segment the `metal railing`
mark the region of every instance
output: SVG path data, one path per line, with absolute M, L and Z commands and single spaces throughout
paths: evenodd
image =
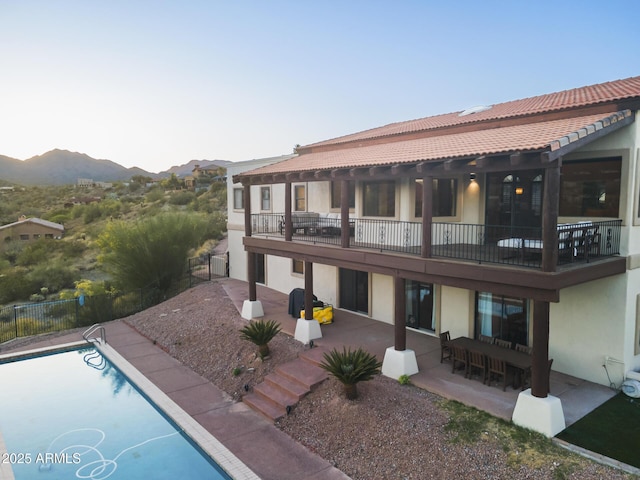
M 483 263 L 503 264 L 535 268 L 541 267 L 543 245 L 541 228 L 457 223 L 433 222 L 432 229 L 431 256 Z M 586 262 L 598 257 L 605 257 L 619 254 L 622 220 L 607 220 L 606 221 L 582 222 L 558 226 L 559 248 L 558 265 Z M 350 218 L 349 246 L 360 248 L 366 248 L 412 255 L 421 255 L 422 223 L 380 219 Z M 316 213 L 300 217 L 292 216 L 293 240 L 307 242 L 341 245 L 341 222 L 339 218 L 330 218 Z M 270 214 L 252 214 L 252 234 L 284 237 L 284 213 Z M 571 230 L 571 241 L 563 237 L 563 228 Z

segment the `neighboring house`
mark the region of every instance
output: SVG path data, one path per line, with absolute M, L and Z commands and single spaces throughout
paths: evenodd
M 552 369 L 607 386 L 640 371 L 640 126 L 640 76 L 607 83 L 389 125 L 297 148 L 298 156 L 241 172 L 229 170 L 229 242 L 232 276 L 249 282 L 249 303 L 257 302 L 255 282 L 287 293 L 295 287 L 310 289 L 319 299 L 396 326 L 384 363 L 398 361 L 412 374 L 411 351 L 406 349 L 406 327 L 436 336 L 448 330 L 452 337 L 486 335 L 533 347 L 532 390 L 520 395 L 513 420 L 530 427 L 557 414 L 559 400 L 547 395 L 548 358 L 554 358 Z
M 61 238 L 64 233 L 64 226 L 60 224 L 37 218 L 30 218 L 22 217 L 16 222 L 0 226 L 0 237 L 3 241 L 0 247 L 10 241 L 33 241 L 42 238 Z
M 90 188 L 94 187 L 99 188 L 108 189 L 113 187 L 113 184 L 109 182 L 94 181 L 93 179 L 81 178 L 77 178 L 77 187 L 82 188 Z

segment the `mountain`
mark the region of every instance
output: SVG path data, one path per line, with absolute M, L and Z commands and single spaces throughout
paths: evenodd
M 0 181 L 9 182 L 24 185 L 59 185 L 76 184 L 79 177 L 103 182 L 128 181 L 133 175 L 141 175 L 156 179 L 168 177 L 173 173 L 180 177 L 190 176 L 196 164 L 202 168 L 213 167 L 226 167 L 233 162 L 222 160 L 192 160 L 185 164 L 173 167 L 157 174 L 148 172 L 138 167 L 126 168 L 112 161 L 95 159 L 85 154 L 58 149 L 54 149 L 41 155 L 38 155 L 23 161 L 6 156 L 0 155 Z

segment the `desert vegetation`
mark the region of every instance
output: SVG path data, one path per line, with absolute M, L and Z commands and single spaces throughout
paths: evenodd
M 126 183 L 115 183 L 111 189 L 80 189 L 73 186 L 18 186 L 0 193 L 0 226 L 14 222 L 21 216 L 35 217 L 65 225 L 65 234 L 61 240 L 41 239 L 36 241 L 4 240 L 0 247 L 0 305 L 55 299 L 74 291 L 80 282 L 86 291 L 90 282 L 98 284 L 97 290 L 104 292 L 115 289 L 153 287 L 161 290 L 169 287 L 173 276 L 183 273 L 186 259 L 211 250 L 226 230 L 226 182 L 212 182 L 200 185 L 196 191 L 185 190 L 176 175 L 152 184 L 150 178 L 138 176 Z

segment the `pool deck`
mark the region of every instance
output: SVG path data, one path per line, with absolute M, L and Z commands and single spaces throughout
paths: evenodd
M 108 343 L 113 349 L 164 393 L 260 478 L 278 480 L 320 480 L 349 479 L 346 475 L 328 462 L 296 442 L 242 402 L 235 402 L 224 392 L 182 364 L 122 321 L 114 321 L 104 325 Z M 446 398 L 454 399 L 510 421 L 519 391 L 508 386 L 507 391 L 453 374 L 449 363 L 440 364 L 440 347 L 438 338 L 407 329 L 407 348 L 415 351 L 420 372 L 410 378 L 413 384 Z M 335 322 L 321 327 L 323 338 L 314 341 L 317 345 L 329 348 L 347 346 L 362 346 L 382 360 L 387 348 L 393 345 L 394 333 L 392 325 L 373 320 L 365 316 L 341 310 L 335 310 Z M 551 380 L 551 393 L 561 399 L 567 426 L 575 422 L 615 394 L 611 389 L 552 371 Z M 287 334 L 294 335 L 296 321 L 288 313 L 288 295 L 258 285 L 258 298 L 262 303 L 266 318 L 277 320 Z M 25 347 L 13 349 L 8 345 L 3 346 L 2 354 L 13 353 L 21 350 L 47 347 L 82 340 L 80 332 L 43 340 Z M 240 311 L 247 296 L 248 288 L 246 282 L 230 279 L 220 280 L 229 297 Z

